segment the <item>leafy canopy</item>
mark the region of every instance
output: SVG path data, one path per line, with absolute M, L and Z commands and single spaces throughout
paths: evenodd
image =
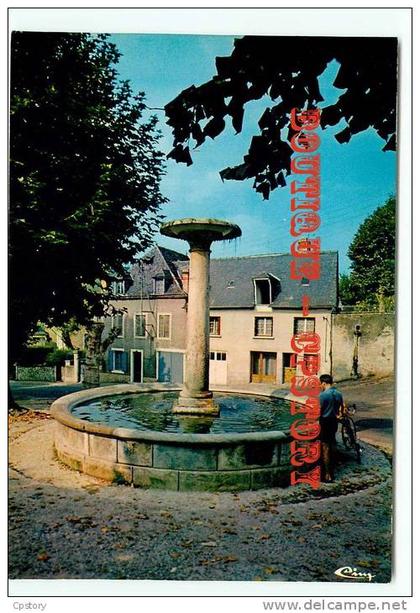
M 333 86 L 344 90 L 335 104 L 322 108 L 321 127 L 334 126 L 345 120 L 345 128 L 341 126 L 336 136 L 339 143 L 346 143 L 356 134 L 372 127 L 385 142 L 384 150 L 396 150 L 396 80 L 397 38 L 311 37 L 263 37 L 247 36 L 235 40 L 233 53 L 228 57 L 216 57 L 217 76 L 198 87 L 193 85 L 182 92 L 165 107 L 167 122 L 173 129 L 174 147 L 168 156 L 181 163 L 192 164 L 190 148 L 192 139 L 198 148 L 209 137 L 215 139 L 226 128 L 226 118 L 230 118 L 235 133 L 241 133 L 245 106 L 249 101 L 260 99 L 267 94 L 275 104 L 267 107 L 259 121 L 260 133 L 253 137 L 242 163 L 232 168 L 226 168 L 220 172 L 222 179 L 242 180 L 254 177 L 254 188 L 268 200 L 271 190 L 286 186 L 285 176 L 290 175 L 290 159 L 293 152 L 288 142 L 290 135 L 283 137 L 281 131 L 288 126 L 291 108 L 315 108 L 324 101 L 319 88 L 319 78 L 331 61 L 335 60 L 341 64 Z
M 357 231 L 349 248 L 348 255 L 351 261 L 350 274 L 342 276 L 340 280 L 340 295 L 343 302 L 350 304 L 358 304 L 366 308 L 392 309 L 393 305 L 395 270 L 395 226 L 396 204 L 395 197 L 392 196 L 381 206 L 376 209 L 361 225 Z
M 128 82 L 118 82 L 115 66 L 120 55 L 105 35 L 13 32 L 11 46 L 10 191 L 10 321 L 12 354 L 24 341 L 38 321 L 59 326 L 74 319 L 83 324 L 96 315 L 102 315 L 110 295 L 109 291 L 98 291 L 98 279 L 110 283 L 113 276 L 123 274 L 125 265 L 138 252 L 150 246 L 152 238 L 162 219 L 159 209 L 166 199 L 160 193 L 159 183 L 164 171 L 163 156 L 157 148 L 159 136 L 155 117 L 143 121 L 144 93 L 133 95 Z

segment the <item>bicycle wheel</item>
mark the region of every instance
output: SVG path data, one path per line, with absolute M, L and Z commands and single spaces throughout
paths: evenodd
M 356 439 L 355 444 L 355 448 L 357 463 L 360 464 L 361 464 L 361 448 L 360 444 Z
M 342 425 L 342 432 L 341 430 L 343 445 L 344 443 L 345 448 L 349 450 L 354 449 L 356 456 L 357 461 L 360 465 L 361 461 L 361 450 L 360 445 L 357 440 L 356 428 L 352 419 L 348 417 Z
M 347 418 L 342 424 L 341 428 L 341 432 L 342 440 L 344 447 L 349 450 L 354 447 L 355 439 L 354 433 L 352 428 L 352 424 L 350 418 Z

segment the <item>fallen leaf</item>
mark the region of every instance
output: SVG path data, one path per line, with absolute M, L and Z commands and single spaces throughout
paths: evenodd
M 227 555 L 229 556 L 224 556 L 222 559 L 223 562 L 226 563 L 234 562 L 238 561 L 238 558 L 236 556 L 232 555 Z
M 263 534 L 260 536 L 260 540 L 267 540 L 271 539 L 271 535 L 267 534 Z
M 229 555 L 225 556 L 217 556 L 213 558 L 206 560 L 200 560 L 198 563 L 199 565 L 204 566 L 212 564 L 223 563 L 229 563 L 238 561 L 237 557 L 233 555 Z
M 171 513 L 167 511 L 160 511 L 160 515 L 163 517 L 171 518 L 173 517 L 172 513 Z
M 205 566 L 210 564 L 214 560 L 199 560 L 198 563 L 201 566 Z
M 232 529 L 227 528 L 222 530 L 223 534 L 236 535 L 238 534 L 237 531 L 236 531 Z
M 37 557 L 37 560 L 41 561 L 45 561 L 49 559 L 51 557 L 45 552 L 40 552 Z
M 213 541 L 208 541 L 207 542 L 203 542 L 199 543 L 203 546 L 208 547 L 216 547 L 217 545 L 217 543 Z
M 133 559 L 134 557 L 134 555 L 132 554 L 126 553 L 122 553 L 115 556 L 118 561 L 129 561 Z

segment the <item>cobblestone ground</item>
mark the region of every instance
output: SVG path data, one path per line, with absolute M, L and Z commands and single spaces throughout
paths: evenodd
M 324 485 L 315 494 L 304 488 L 277 489 L 252 492 L 215 494 L 145 491 L 125 486 L 110 485 L 61 465 L 53 455 L 53 422 L 46 413 L 28 413 L 10 418 L 10 511 L 9 515 L 10 579 L 34 578 L 212 580 L 297 581 L 341 581 L 334 574 L 335 569 L 350 565 L 361 571 L 375 575 L 373 582 L 389 582 L 391 570 L 391 471 L 389 462 L 382 452 L 365 444 L 362 465 L 358 466 L 351 456 L 341 456 L 336 483 Z

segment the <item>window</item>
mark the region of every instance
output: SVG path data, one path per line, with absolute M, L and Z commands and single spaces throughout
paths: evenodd
M 317 375 L 321 366 L 321 359 L 319 354 L 303 354 L 303 358 L 306 374 Z
M 120 280 L 118 281 L 114 281 L 112 284 L 112 291 L 114 295 L 120 295 L 125 294 L 125 282 L 124 280 Z
M 273 337 L 273 317 L 256 317 L 255 320 L 254 335 L 260 337 L 262 336 L 267 337 Z
M 209 328 L 209 334 L 212 336 L 220 336 L 221 334 L 221 317 L 219 316 L 212 316 L 210 317 Z
M 165 293 L 165 278 L 162 276 L 157 277 L 153 278 L 153 293 L 156 294 L 161 295 Z
M 122 313 L 119 313 L 112 316 L 112 328 L 116 328 L 119 332 L 117 336 L 121 338 L 124 337 L 124 317 Z
M 147 315 L 144 313 L 136 313 L 134 316 L 134 337 L 137 338 L 144 338 L 146 337 L 146 333 Z
M 271 304 L 272 300 L 272 296 L 271 283 L 269 279 L 254 279 L 255 301 L 255 305 L 266 305 Z
M 110 360 L 111 371 L 125 372 L 125 352 L 121 349 L 112 349 L 110 353 Z
M 171 318 L 170 314 L 159 314 L 158 319 L 158 339 L 170 339 L 171 335 Z
M 315 318 L 294 318 L 294 335 L 299 334 L 305 332 L 315 332 Z
M 222 361 L 226 361 L 226 352 L 212 352 L 214 351 L 210 352 L 210 360 Z

